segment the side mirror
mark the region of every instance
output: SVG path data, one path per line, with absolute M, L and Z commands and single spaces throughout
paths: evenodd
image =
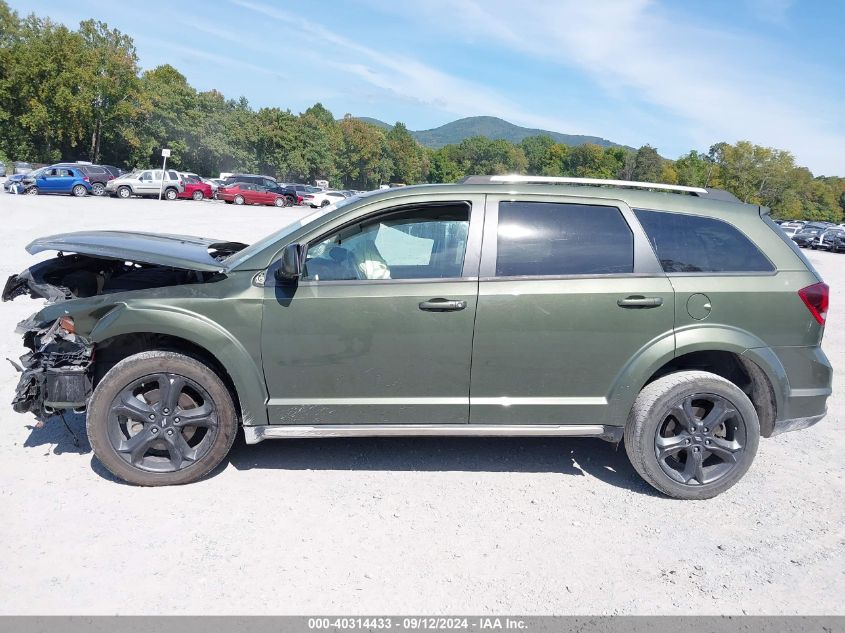
M 280 266 L 277 270 L 276 276 L 279 280 L 291 282 L 296 280 L 300 277 L 302 270 L 302 264 L 301 260 L 302 246 L 299 244 L 289 244 L 284 248 L 281 258 Z

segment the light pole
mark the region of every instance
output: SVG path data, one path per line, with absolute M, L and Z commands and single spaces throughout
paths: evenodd
M 163 187 L 165 177 L 166 173 L 166 162 L 171 153 L 171 149 L 162 149 L 161 154 L 163 158 L 163 163 L 161 179 L 160 190 L 158 199 L 160 201 L 162 197 Z

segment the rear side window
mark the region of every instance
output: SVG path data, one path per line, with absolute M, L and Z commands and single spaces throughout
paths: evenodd
M 536 276 L 616 274 L 633 272 L 634 258 L 633 235 L 619 208 L 608 206 L 516 201 L 499 203 L 496 276 Z
M 665 272 L 772 272 L 775 268 L 752 241 L 730 224 L 721 220 L 690 215 L 656 211 L 634 210 L 644 229 L 658 257 Z

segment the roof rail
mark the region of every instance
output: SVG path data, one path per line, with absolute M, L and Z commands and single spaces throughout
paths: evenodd
M 609 186 L 630 188 L 653 189 L 694 194 L 696 196 L 732 202 L 741 202 L 734 195 L 724 190 L 668 184 L 632 181 L 590 178 L 517 175 L 469 176 L 463 179 L 460 184 L 504 184 L 513 183 L 536 184 L 571 184 Z

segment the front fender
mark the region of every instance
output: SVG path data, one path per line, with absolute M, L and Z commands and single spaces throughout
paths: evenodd
M 240 405 L 243 425 L 247 426 L 268 424 L 266 408 L 267 395 L 263 376 L 254 358 L 232 334 L 215 322 L 201 315 L 176 307 L 156 304 L 140 305 L 119 303 L 101 318 L 92 329 L 89 339 L 96 344 L 116 336 L 138 333 L 148 333 L 174 336 L 188 341 L 208 351 L 226 370 L 233 382 Z

